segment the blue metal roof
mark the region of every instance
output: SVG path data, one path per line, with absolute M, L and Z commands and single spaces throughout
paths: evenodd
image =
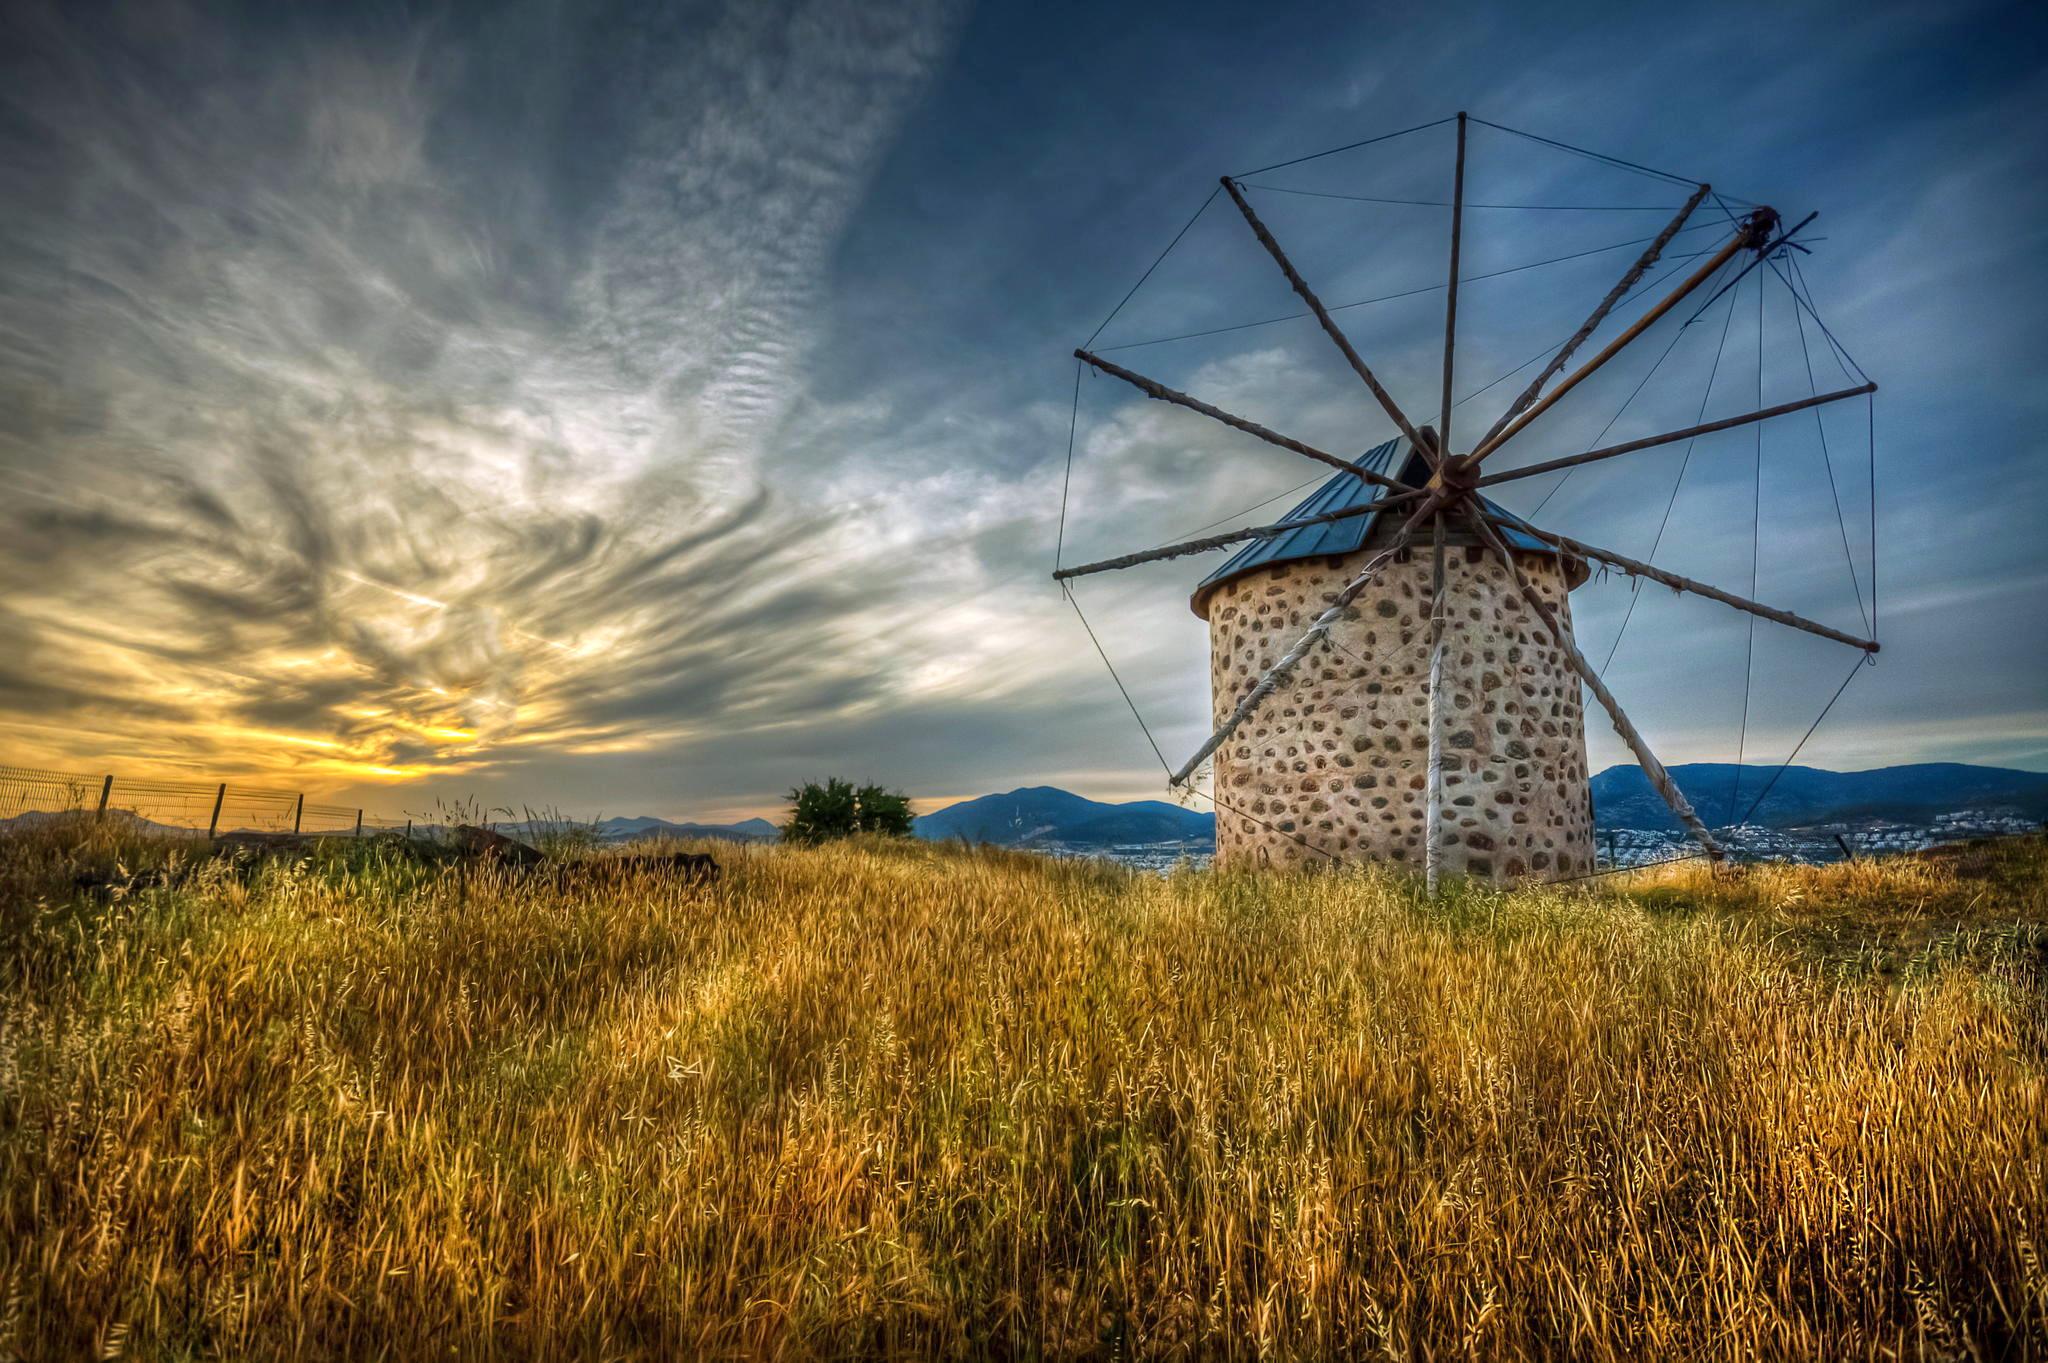
M 1293 530 L 1272 538 L 1251 541 L 1197 585 L 1189 604 L 1197 615 L 1207 619 L 1206 596 L 1216 587 L 1256 569 L 1315 558 L 1341 556 L 1355 552 L 1366 543 L 1382 512 L 1377 511 Z M 1347 471 L 1340 471 L 1280 519 L 1292 521 L 1364 505 L 1379 495 L 1382 489 Z M 1397 473 L 1391 466 L 1403 441 L 1397 438 L 1365 452 L 1354 461 L 1369 471 L 1391 477 L 1409 486 L 1423 486 L 1429 475 L 1427 462 L 1411 449 Z M 1554 546 L 1512 526 L 1503 529 L 1503 540 L 1516 551 L 1552 555 L 1558 553 Z M 1509 522 L 1527 524 L 1483 496 L 1481 502 L 1491 514 Z M 1572 587 L 1583 581 L 1583 573 L 1573 575 Z

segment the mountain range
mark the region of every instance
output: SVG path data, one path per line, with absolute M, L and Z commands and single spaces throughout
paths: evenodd
M 1115 844 L 1213 840 L 1214 815 L 1159 801 L 1108 803 L 1089 800 L 1056 787 L 1028 787 L 962 802 L 916 819 L 913 830 L 918 837 L 934 840 L 964 839 L 968 842 L 1020 846 L 1052 842 L 1096 846 Z
M 2028 817 L 2048 817 L 2048 773 L 1947 763 L 1906 765 L 1855 772 L 1837 772 L 1808 767 L 1742 766 L 1739 792 L 1734 764 L 1698 763 L 1669 768 L 1675 782 L 1710 824 L 1726 823 L 1745 812 L 1768 784 L 1770 790 L 1749 821 L 1777 828 L 1868 818 L 1909 822 L 1963 809 L 1993 807 L 2015 809 Z M 1214 841 L 1214 815 L 1161 801 L 1097 802 L 1054 787 L 1038 786 L 970 799 L 919 818 L 913 829 L 920 838 L 1024 846 L 1054 843 L 1096 847 L 1122 843 Z M 1673 829 L 1679 827 L 1638 766 L 1617 764 L 1591 778 L 1597 823 L 1600 828 Z
M 1911 822 L 1947 812 L 1986 807 L 2011 808 L 2030 818 L 2048 817 L 2048 773 L 1950 763 L 1914 764 L 1851 772 L 1796 766 L 1784 768 L 1698 763 L 1669 768 L 1678 787 L 1710 826 L 1740 821 L 1762 792 L 1769 791 L 1746 821 L 1776 828 L 1863 819 L 1882 819 Z M 1597 825 L 1602 828 L 1676 829 L 1679 825 L 1638 766 L 1617 764 L 1591 778 Z
M 1850 772 L 1795 766 L 1786 768 L 1700 763 L 1669 768 L 1680 789 L 1710 826 L 1742 819 L 1776 829 L 1867 819 L 1922 823 L 1941 813 L 1991 808 L 2012 810 L 2027 818 L 2048 819 L 2048 773 L 1950 763 L 1914 764 Z M 1095 801 L 1055 787 L 1035 786 L 969 799 L 916 819 L 913 832 L 920 838 L 1025 847 L 1053 844 L 1100 848 L 1118 844 L 1214 842 L 1214 814 L 1156 800 L 1118 803 Z M 1676 830 L 1678 825 L 1639 767 L 1616 764 L 1591 778 L 1597 827 L 1605 829 Z M 589 824 L 606 843 L 654 837 L 771 841 L 781 836 L 777 825 L 758 816 L 731 824 L 678 822 L 651 816 L 612 816 Z M 547 820 L 497 825 L 509 837 L 531 837 L 551 828 Z M 0 820 L 0 830 L 19 828 L 56 815 L 32 812 Z M 121 811 L 144 830 L 189 833 L 189 829 L 162 828 Z M 1747 812 L 1768 785 L 1768 792 L 1752 813 Z
M 592 828 L 603 842 L 620 842 L 648 838 L 666 837 L 680 839 L 719 839 L 735 841 L 772 841 L 780 838 L 780 829 L 770 821 L 756 817 L 733 824 L 707 824 L 692 822 L 676 822 L 653 816 L 615 816 L 599 819 L 589 824 L 540 820 L 498 825 L 498 830 L 512 837 L 527 836 L 560 827 Z

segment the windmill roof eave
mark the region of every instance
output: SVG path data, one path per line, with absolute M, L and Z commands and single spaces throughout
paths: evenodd
M 1259 570 L 1311 559 L 1342 557 L 1356 552 L 1367 543 L 1382 513 L 1376 509 L 1360 515 L 1304 527 L 1246 545 L 1197 585 L 1189 601 L 1192 612 L 1206 621 L 1210 596 L 1221 586 Z M 1381 489 L 1354 474 L 1339 471 L 1280 519 L 1292 521 L 1359 507 L 1379 496 Z M 1568 586 L 1575 589 L 1589 577 L 1587 565 L 1575 556 L 1564 555 L 1554 546 L 1517 527 L 1527 523 L 1483 496 L 1480 503 L 1493 515 L 1509 524 L 1502 527 L 1502 539 L 1517 552 L 1565 559 Z M 1355 462 L 1369 471 L 1389 476 L 1410 487 L 1420 487 L 1427 481 L 1428 465 L 1411 446 L 1397 473 L 1390 467 L 1404 442 L 1396 438 L 1363 453 Z

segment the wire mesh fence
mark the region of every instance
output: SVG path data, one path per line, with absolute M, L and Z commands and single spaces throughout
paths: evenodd
M 256 789 L 221 783 L 163 781 L 0 766 L 0 829 L 67 815 L 89 814 L 125 820 L 154 831 L 210 837 L 239 832 L 317 834 L 331 836 L 359 836 L 411 830 L 411 821 L 371 815 L 361 808 L 308 802 L 303 793 Z

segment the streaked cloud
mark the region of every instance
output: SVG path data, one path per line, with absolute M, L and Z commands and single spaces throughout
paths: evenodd
M 577 13 L 532 5 L 509 19 L 523 41 L 480 66 L 485 38 L 446 18 L 402 28 L 325 23 L 263 31 L 193 12 L 160 29 L 107 32 L 55 8 L 22 16 L 5 176 L 13 205 L 0 247 L 6 313 L 4 566 L 11 665 L 0 720 L 9 749 L 42 760 L 93 758 L 274 772 L 280 780 L 474 773 L 518 736 L 561 732 L 567 751 L 652 745 L 694 726 L 831 715 L 872 685 L 801 641 L 801 630 L 885 603 L 861 583 L 860 524 L 790 496 L 767 462 L 804 376 L 829 251 L 889 134 L 945 47 L 953 21 L 944 6 L 762 5 Z M 537 70 L 557 125 L 511 155 L 486 123 L 519 102 L 493 85 L 517 68 Z M 603 63 L 565 71 L 554 47 L 602 42 Z

